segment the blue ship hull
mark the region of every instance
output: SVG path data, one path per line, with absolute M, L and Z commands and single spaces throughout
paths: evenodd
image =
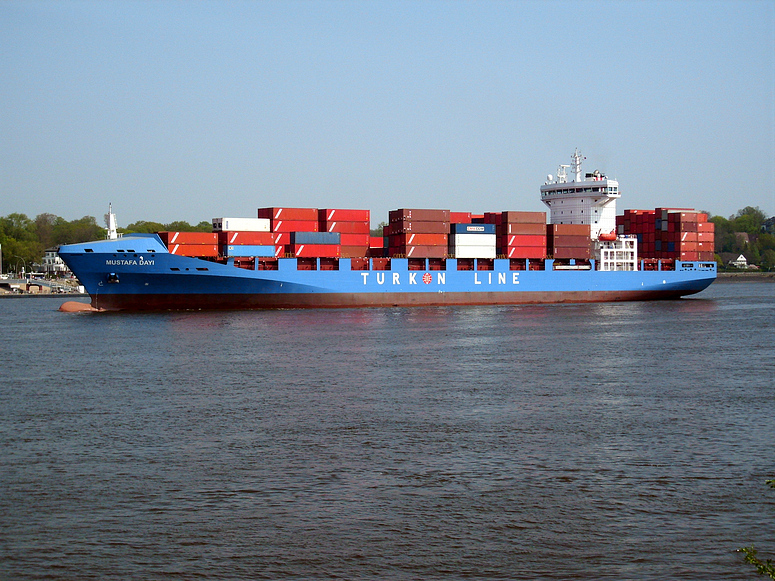
M 392 258 L 389 270 L 351 270 L 350 259 L 338 259 L 338 270 L 298 270 L 297 259 L 278 259 L 278 270 L 247 270 L 230 264 L 170 254 L 157 235 L 132 235 L 119 239 L 61 246 L 58 253 L 88 291 L 94 308 L 109 310 L 316 308 L 465 305 L 591 302 L 670 299 L 698 293 L 709 286 L 716 278 L 715 263 L 676 262 L 674 270 L 636 271 L 555 270 L 551 260 L 545 261 L 544 270 L 511 270 L 508 259 L 495 259 L 491 270 L 458 270 L 457 260 L 447 258 L 445 270 L 425 270 L 410 270 L 408 259 Z

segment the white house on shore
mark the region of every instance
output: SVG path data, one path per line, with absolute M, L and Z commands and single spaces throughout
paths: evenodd
M 747 260 L 743 254 L 740 254 L 737 259 L 729 261 L 729 266 L 734 267 L 740 269 L 748 269 L 749 267 Z
M 69 270 L 63 261 L 59 256 L 56 248 L 46 249 L 42 264 L 42 270 L 47 275 L 57 276 L 69 272 Z

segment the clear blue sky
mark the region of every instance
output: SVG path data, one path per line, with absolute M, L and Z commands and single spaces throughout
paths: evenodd
M 101 220 L 111 201 L 121 226 L 137 220 L 200 222 L 218 216 L 254 216 L 262 206 L 370 208 L 374 225 L 396 207 L 446 208 L 458 211 L 543 210 L 538 188 L 578 147 L 587 158 L 584 170 L 600 169 L 619 180 L 623 198 L 617 208 L 693 207 L 726 216 L 747 205 L 759 206 L 769 215 L 775 213 L 775 3 L 771 1 L 558 2 L 432 1 L 238 1 L 5 1 L 0 4 L 0 215 L 52 213 L 70 220 L 91 214 Z

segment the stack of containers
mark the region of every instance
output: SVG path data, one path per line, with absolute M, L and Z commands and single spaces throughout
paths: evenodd
M 647 210 L 625 210 L 623 216 L 616 216 L 617 233 L 621 235 L 636 235 L 638 240 L 638 248 L 640 256 L 647 258 L 653 258 L 656 256 L 655 251 L 656 242 L 655 225 L 655 212 Z
M 336 233 L 340 235 L 340 256 L 346 258 L 366 257 L 371 244 L 370 229 L 370 210 L 342 209 L 319 209 L 318 214 L 319 228 L 320 232 Z
M 317 208 L 268 207 L 258 209 L 258 218 L 270 219 L 270 230 L 273 234 L 273 241 L 275 248 L 275 255 L 279 257 L 287 254 L 295 255 L 290 233 L 297 232 L 318 232 L 318 212 Z
M 573 259 L 588 260 L 592 258 L 591 237 L 591 225 L 569 224 L 549 224 L 547 227 L 547 252 L 555 259 Z
M 290 233 L 291 238 L 291 242 L 285 251 L 298 258 L 339 258 L 341 253 L 340 238 L 340 232 L 322 232 L 296 231 Z
M 714 259 L 714 224 L 707 221 L 707 214 L 688 209 L 657 208 L 653 211 L 647 210 L 626 210 L 623 216 L 617 216 L 617 229 L 620 234 L 637 235 L 639 242 L 640 253 L 643 258 L 711 261 Z
M 449 254 L 457 258 L 496 258 L 496 229 L 495 224 L 452 223 L 449 241 Z
M 168 232 L 167 231 L 157 233 L 170 252 L 176 255 L 192 257 L 217 257 L 219 254 L 218 241 L 218 235 L 215 231 L 210 233 L 204 232 Z
M 547 255 L 547 229 L 545 212 L 524 212 L 507 211 L 495 213 L 484 213 L 483 222 L 496 225 L 496 240 L 497 254 L 507 258 L 520 259 L 544 259 Z
M 409 258 L 446 258 L 448 251 L 448 236 L 450 225 L 450 210 L 420 209 L 398 209 L 389 212 L 389 240 L 388 257 L 403 256 Z
M 274 237 L 270 230 L 270 220 L 265 218 L 213 218 L 213 231 L 217 233 L 219 247 L 224 257 L 271 257 L 275 255 Z

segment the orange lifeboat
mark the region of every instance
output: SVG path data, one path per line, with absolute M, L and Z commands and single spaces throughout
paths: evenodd
M 598 237 L 599 241 L 614 241 L 617 239 L 617 235 L 615 230 L 612 231 L 608 233 L 600 233 Z

